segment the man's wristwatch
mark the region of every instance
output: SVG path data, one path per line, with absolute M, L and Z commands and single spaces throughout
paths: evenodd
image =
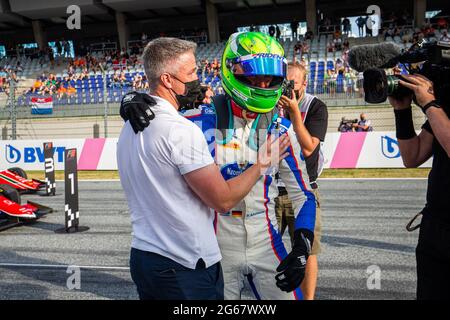
M 424 114 L 426 114 L 427 109 L 431 107 L 441 108 L 441 107 L 437 102 L 436 100 L 432 100 L 432 101 L 426 104 L 421 108 Z

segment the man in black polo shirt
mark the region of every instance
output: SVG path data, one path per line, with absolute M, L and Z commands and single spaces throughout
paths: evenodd
M 305 159 L 311 187 L 316 198 L 316 223 L 314 233 L 314 241 L 309 259 L 307 263 L 305 277 L 301 287 L 305 300 L 313 300 L 317 283 L 318 267 L 317 256 L 321 250 L 320 246 L 321 232 L 320 198 L 317 179 L 321 172 L 323 163 L 323 157 L 320 149 L 321 145 L 325 138 L 328 122 L 328 113 L 326 105 L 316 97 L 306 93 L 307 81 L 307 73 L 305 67 L 297 63 L 293 62 L 288 64 L 287 80 L 294 80 L 294 91 L 291 99 L 285 96 L 280 97 L 279 107 L 292 122 L 297 138 L 301 146 L 303 155 Z M 289 199 L 286 190 L 283 185 L 279 185 L 279 195 L 275 200 L 277 220 L 282 235 L 288 226 L 291 242 L 293 238 L 294 226 L 294 213 L 292 207 L 292 203 Z
M 416 250 L 417 272 L 417 299 L 450 299 L 450 162 L 450 98 L 447 92 L 442 92 L 448 96 L 443 96 L 436 100 L 432 82 L 420 75 L 409 75 L 404 77 L 406 81 L 400 81 L 400 84 L 412 90 L 415 96 L 415 102 L 425 114 L 427 119 L 419 135 L 415 133 L 412 117 L 411 104 L 412 100 L 411 96 L 400 99 L 388 98 L 394 109 L 396 124 L 396 131 L 401 155 L 404 165 L 409 168 L 418 167 L 433 156 L 433 161 L 428 180 L 428 187 L 425 207 L 422 211 L 422 220 L 418 243 Z

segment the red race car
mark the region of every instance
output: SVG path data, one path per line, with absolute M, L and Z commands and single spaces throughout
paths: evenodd
M 11 168 L 7 170 L 0 171 L 0 184 L 10 185 L 21 193 L 36 193 L 34 192 L 42 193 L 46 193 L 46 186 L 45 182 L 39 180 L 33 179 L 27 179 L 27 175 L 25 171 L 18 167 L 14 167 L 16 168 Z
M 29 201 L 26 203 L 28 204 L 21 205 L 21 201 L 19 191 L 9 185 L 4 184 L 0 184 L 0 231 L 16 226 L 29 222 L 35 221 L 44 215 L 52 212 L 54 209 Z
M 0 171 L 0 231 L 26 223 L 35 221 L 44 215 L 53 212 L 51 208 L 29 201 L 22 206 L 20 194 L 29 193 L 46 193 L 46 184 L 41 181 L 33 179 L 31 180 L 27 179 L 26 172 L 20 168 L 11 168 L 11 169 Z

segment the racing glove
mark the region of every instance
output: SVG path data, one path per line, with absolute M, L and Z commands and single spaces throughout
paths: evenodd
M 312 244 L 314 239 L 314 234 L 310 230 L 304 229 L 299 229 L 294 232 L 294 242 L 292 250 L 286 258 L 279 265 L 276 270 L 279 273 L 275 276 L 276 280 L 276 285 L 283 291 L 290 292 L 298 288 L 304 279 L 306 263 L 311 251 Z
M 120 109 L 120 115 L 124 121 L 129 121 L 135 133 L 142 131 L 150 124 L 150 121 L 154 119 L 155 115 L 150 107 L 156 105 L 156 100 L 144 93 L 140 93 L 135 91 L 133 91 L 126 94 L 122 99 Z

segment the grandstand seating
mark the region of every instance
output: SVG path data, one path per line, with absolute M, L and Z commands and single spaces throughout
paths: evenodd
M 73 96 L 60 99 L 54 98 L 54 103 L 62 105 L 103 103 L 105 98 L 110 102 L 119 102 L 124 94 L 130 90 L 133 77 L 137 74 L 145 75 L 143 68 L 141 64 L 134 67 L 129 67 L 124 71 L 128 84 L 119 88 L 111 88 L 111 80 L 115 70 L 107 71 L 106 80 L 106 98 L 105 94 L 105 85 L 103 75 L 99 72 L 90 72 L 89 79 L 72 81 L 71 85 L 78 91 Z M 307 69 L 309 73 L 307 92 L 320 95 L 330 93 L 329 80 L 326 75 L 328 69 L 334 69 L 338 58 L 342 60 L 343 51 L 327 52 L 327 45 L 332 39 L 332 35 L 321 34 L 320 37 L 316 37 L 312 40 L 305 40 L 310 47 L 307 62 Z M 205 60 L 212 61 L 216 58 L 219 62 L 226 42 L 222 42 L 214 44 L 202 44 L 197 47 L 197 61 Z M 22 79 L 49 69 L 48 61 L 41 66 L 38 60 L 22 57 L 20 60 L 23 71 L 17 75 Z M 220 77 L 210 74 L 205 74 L 199 69 L 199 79 L 203 83 L 211 86 L 216 93 L 221 87 Z M 335 93 L 343 93 L 351 86 L 355 86 L 356 78 L 351 81 L 346 80 L 342 74 L 338 74 L 334 80 Z M 294 54 L 295 41 L 288 39 L 281 42 L 284 48 L 286 57 L 291 60 Z M 357 44 L 383 42 L 385 38 L 381 35 L 376 38 L 365 38 L 349 39 L 351 44 L 357 42 Z M 5 58 L 0 61 L 0 67 L 17 65 L 17 58 Z M 406 49 L 410 47 L 410 43 L 403 44 L 399 36 L 394 37 L 387 37 L 386 41 L 394 42 Z M 31 95 L 18 97 L 18 105 L 29 105 Z M 55 75 L 59 81 L 67 75 L 67 69 Z M 436 36 L 430 40 L 440 39 L 440 32 L 436 30 Z M 93 56 L 100 58 L 103 53 L 95 52 Z M 81 72 L 80 68 L 75 72 Z

